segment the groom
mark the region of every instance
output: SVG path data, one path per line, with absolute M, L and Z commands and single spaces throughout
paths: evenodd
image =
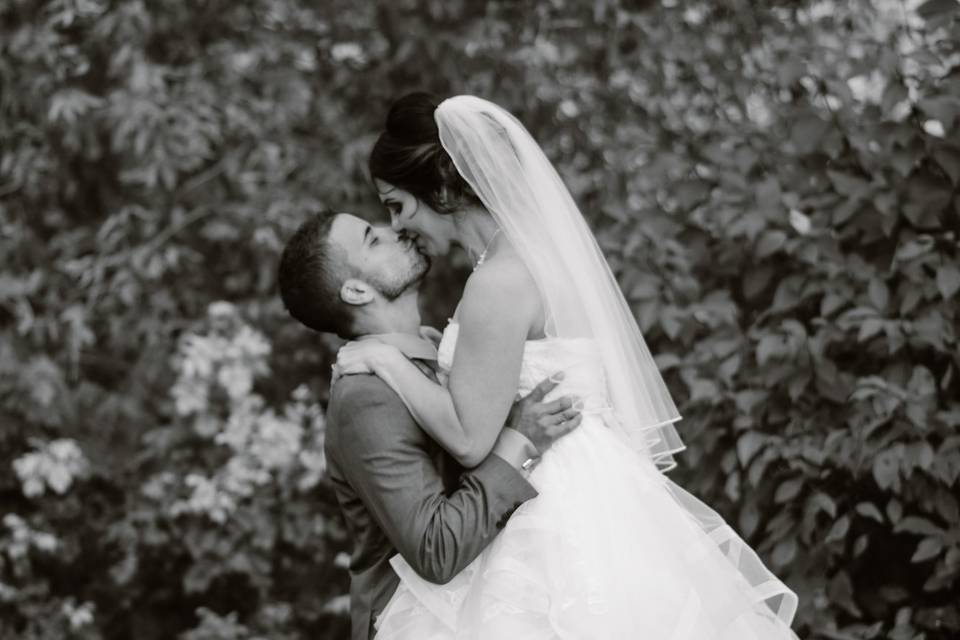
M 557 384 L 548 379 L 514 406 L 491 454 L 477 467 L 465 471 L 419 428 L 399 397 L 377 376 L 357 375 L 340 378 L 332 388 L 327 411 L 325 450 L 330 478 L 355 545 L 350 560 L 352 640 L 367 640 L 375 635 L 375 622 L 400 582 L 388 562 L 398 551 L 414 570 L 430 582 L 445 583 L 467 566 L 494 538 L 515 509 L 538 494 L 525 477 L 541 453 L 580 422 L 569 397 L 545 404 L 542 399 Z M 389 227 L 372 226 L 354 215 L 324 211 L 306 220 L 284 248 L 278 275 L 281 298 L 291 315 L 313 330 L 335 333 L 346 339 L 377 339 L 395 345 L 426 375 L 436 381 L 436 346 L 421 336 L 417 286 L 429 268 L 429 260 Z

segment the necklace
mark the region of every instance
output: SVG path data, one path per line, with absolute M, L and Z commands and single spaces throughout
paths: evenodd
M 493 235 L 487 245 L 483 251 L 479 256 L 473 270 L 475 271 L 484 263 L 487 256 L 488 252 L 497 236 L 502 229 L 498 228 Z

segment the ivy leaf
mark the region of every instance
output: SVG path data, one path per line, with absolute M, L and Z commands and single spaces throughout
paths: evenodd
M 854 589 L 852 581 L 847 572 L 840 570 L 833 578 L 828 585 L 827 590 L 827 596 L 831 602 L 835 603 L 856 617 L 862 617 L 862 612 L 856 604 L 853 597 L 854 593 Z
M 680 365 L 682 361 L 676 354 L 667 352 L 661 353 L 654 357 L 657 367 L 660 371 L 666 371 L 674 368 Z
M 933 558 L 940 554 L 943 548 L 943 540 L 938 537 L 926 537 L 919 543 L 915 552 L 911 558 L 911 562 L 916 563 L 922 562 Z
M 78 119 L 83 117 L 88 111 L 98 108 L 103 104 L 103 99 L 76 89 L 66 89 L 56 93 L 51 99 L 47 117 L 52 121 L 60 121 L 66 124 L 74 124 Z
M 891 498 L 886 507 L 886 513 L 891 522 L 895 525 L 902 519 L 903 510 L 901 503 L 895 498 Z
M 917 516 L 906 516 L 897 523 L 894 528 L 895 533 L 905 532 L 929 536 L 943 536 L 943 530 L 935 525 L 928 519 Z
M 656 282 L 654 282 L 648 279 L 640 279 L 630 290 L 629 300 L 643 300 L 653 298 L 657 296 L 659 292 L 659 288 Z
M 923 292 L 918 286 L 907 290 L 902 299 L 899 309 L 900 314 L 904 317 L 914 311 L 919 303 L 924 297 Z
M 814 115 L 808 115 L 795 121 L 791 129 L 791 140 L 798 153 L 802 155 L 807 155 L 819 149 L 822 140 L 831 125 L 829 123 Z
M 828 533 L 825 539 L 825 542 L 831 542 L 843 540 L 845 538 L 850 526 L 850 518 L 845 515 L 835 522 Z
M 867 318 L 861 325 L 858 333 L 857 342 L 863 342 L 878 334 L 884 328 L 885 322 L 879 318 Z
M 905 469 L 919 468 L 925 470 L 930 470 L 933 464 L 934 458 L 934 454 L 932 446 L 926 442 L 917 442 L 906 446 L 904 456 Z
M 764 291 L 774 276 L 775 271 L 768 265 L 757 268 L 749 269 L 744 276 L 743 285 L 744 295 L 749 299 L 755 298 Z
M 863 535 L 858 536 L 854 544 L 853 551 L 855 557 L 861 556 L 868 546 L 869 542 L 869 537 L 865 534 L 861 534 Z
M 861 515 L 872 519 L 879 523 L 883 523 L 883 517 L 880 511 L 873 503 L 867 502 L 861 502 L 856 507 L 856 512 Z
M 739 526 L 743 536 L 749 538 L 756 531 L 759 524 L 760 514 L 755 501 L 751 500 L 746 502 L 741 510 L 739 518 Z
M 783 482 L 776 490 L 774 498 L 775 503 L 782 504 L 794 499 L 798 495 L 802 489 L 804 484 L 804 480 L 801 476 Z
M 822 492 L 816 492 L 810 497 L 810 501 L 814 503 L 818 507 L 825 512 L 832 518 L 836 518 L 837 510 L 836 502 L 828 495 Z
M 928 20 L 935 17 L 957 11 L 960 7 L 957 0 L 928 0 L 917 8 L 917 13 L 923 18 Z
M 906 600 L 910 597 L 911 593 L 902 587 L 893 585 L 886 585 L 880 588 L 880 593 L 885 601 L 892 603 L 899 603 Z
M 709 197 L 712 185 L 704 180 L 686 180 L 676 185 L 676 195 L 681 209 L 688 210 L 693 208 Z
M 934 464 L 935 473 L 940 480 L 949 486 L 954 485 L 960 477 L 960 452 L 956 451 L 950 451 L 945 454 L 938 455 L 935 459 Z
M 871 190 L 871 186 L 869 182 L 856 176 L 828 169 L 827 174 L 836 191 L 841 194 L 851 198 L 859 198 L 865 195 Z
M 834 226 L 841 226 L 862 210 L 864 201 L 860 198 L 849 198 L 834 210 L 831 219 Z
M 781 312 L 790 310 L 796 307 L 800 301 L 804 280 L 797 276 L 790 276 L 780 282 L 774 295 L 773 307 L 770 309 L 775 312 Z
M 682 329 L 682 321 L 683 315 L 681 310 L 671 306 L 662 310 L 660 318 L 660 327 L 670 339 L 675 339 L 680 333 Z
M 804 235 L 808 234 L 811 230 L 812 226 L 810 218 L 800 210 L 796 209 L 791 209 L 789 212 L 789 218 L 790 224 L 799 234 Z
M 933 155 L 939 165 L 950 178 L 954 185 L 960 184 L 960 152 L 953 148 L 947 147 L 940 147 L 934 150 Z
M 928 115 L 932 118 L 941 122 L 944 128 L 949 131 L 953 128 L 957 118 L 960 114 L 960 100 L 951 96 L 944 95 L 922 99 L 919 103 L 919 107 Z M 956 6 L 958 4 L 954 1 L 950 2 Z
M 873 476 L 878 486 L 882 489 L 893 489 L 898 491 L 900 482 L 899 473 L 899 454 L 893 450 L 886 450 L 877 455 L 872 468 Z
M 762 259 L 774 253 L 780 249 L 785 242 L 787 237 L 784 232 L 777 230 L 763 232 L 757 244 L 756 251 L 756 255 L 758 259 Z
M 903 214 L 914 224 L 920 227 L 933 227 L 939 225 L 939 216 L 949 203 L 952 197 L 952 185 L 929 174 L 915 174 L 907 181 L 907 193 L 909 197 L 903 208 Z
M 935 246 L 932 237 L 924 235 L 907 241 L 898 247 L 896 254 L 896 259 L 900 261 L 908 261 L 914 259 L 931 251 Z
M 908 380 L 907 389 L 912 395 L 918 398 L 930 397 L 936 393 L 936 379 L 930 369 L 921 365 L 917 365 L 912 370 L 910 379 Z
M 897 148 L 890 152 L 888 159 L 893 169 L 898 173 L 900 177 L 906 177 L 910 175 L 919 164 L 918 158 L 918 154 L 913 148 Z
M 760 455 L 756 456 L 750 466 L 748 473 L 748 479 L 752 487 L 760 487 L 760 482 L 767 468 L 772 461 L 774 457 L 762 452 Z
M 350 606 L 350 598 L 349 594 L 342 594 L 331 599 L 325 603 L 322 610 L 324 613 L 342 616 L 346 616 L 349 614 Z
M 885 115 L 890 115 L 898 105 L 909 99 L 909 93 L 900 81 L 892 81 L 887 84 L 881 100 L 881 107 Z
M 920 318 L 913 322 L 913 327 L 914 333 L 917 339 L 932 346 L 939 351 L 944 352 L 946 348 L 944 343 L 945 333 L 945 324 L 944 317 L 939 313 L 933 310 L 930 310 Z
M 873 305 L 877 310 L 882 312 L 886 310 L 889 302 L 889 290 L 886 284 L 881 280 L 877 278 L 872 278 L 868 287 L 868 294 Z
M 830 316 L 847 302 L 845 298 L 833 292 L 828 292 L 821 301 L 820 310 L 820 315 L 824 317 Z
M 938 267 L 936 278 L 937 286 L 944 300 L 950 301 L 960 288 L 960 269 L 951 264 L 946 264 Z
M 791 401 L 796 402 L 803 394 L 809 384 L 811 379 L 811 375 L 809 371 L 801 370 L 790 378 L 787 389 Z M 822 455 L 823 452 L 816 450 L 818 455 Z
M 960 523 L 960 505 L 955 497 L 946 491 L 942 490 L 938 492 L 936 503 L 937 511 L 946 522 L 955 524 Z
M 742 466 L 746 467 L 755 455 L 766 443 L 766 435 L 753 431 L 748 431 L 739 438 L 736 445 L 738 458 Z
M 780 541 L 775 547 L 772 554 L 772 559 L 775 566 L 782 568 L 786 566 L 795 558 L 797 551 L 797 540 L 791 537 Z
M 780 334 L 768 334 L 761 339 L 756 351 L 756 357 L 758 365 L 762 366 L 771 360 L 786 354 L 787 350 L 787 346 L 786 342 Z

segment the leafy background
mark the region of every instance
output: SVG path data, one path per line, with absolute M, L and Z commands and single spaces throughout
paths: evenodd
M 310 208 L 325 203 L 383 220 L 364 173 L 365 157 L 391 100 L 408 90 L 480 94 L 509 107 L 526 123 L 556 163 L 599 237 L 686 418 L 679 426 L 689 446 L 674 477 L 723 513 L 802 598 L 795 626 L 802 638 L 948 639 L 960 637 L 960 400 L 957 293 L 960 288 L 960 5 L 954 0 L 802 1 L 554 0 L 542 3 L 399 0 L 390 3 L 284 0 L 0 0 L 0 584 L 0 638 L 278 639 L 347 637 L 346 535 L 324 477 L 322 411 L 333 344 L 288 320 L 275 293 L 274 271 L 282 244 Z M 455 260 L 434 269 L 423 314 L 438 325 L 451 310 L 465 265 Z

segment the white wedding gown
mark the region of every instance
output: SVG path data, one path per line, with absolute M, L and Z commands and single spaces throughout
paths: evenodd
M 603 369 L 592 340 L 550 338 L 526 342 L 518 394 L 525 395 L 546 377 L 562 369 L 566 377 L 552 394 L 574 394 L 585 402 L 582 425 L 549 448 L 529 478 L 540 494 L 516 510 L 501 533 L 475 561 L 445 586 L 422 580 L 399 555 L 391 560 L 402 582 L 377 622 L 377 640 L 481 639 L 486 640 L 582 639 L 599 640 L 797 640 L 789 626 L 796 610 L 797 599 L 718 514 L 668 479 L 651 462 L 625 444 L 608 424 L 617 419 L 609 407 Z M 440 368 L 450 371 L 459 327 L 453 321 L 446 329 L 439 350 Z

